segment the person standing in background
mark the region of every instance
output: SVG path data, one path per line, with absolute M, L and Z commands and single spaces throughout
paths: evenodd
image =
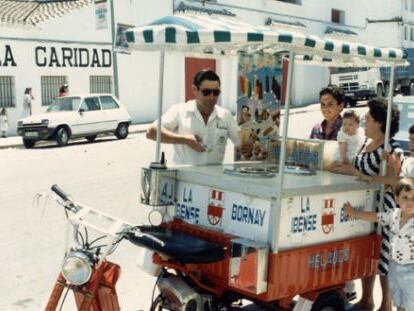
M 29 110 L 27 111 L 29 112 L 28 114 L 29 116 L 32 115 L 32 101 L 34 100 L 34 96 L 32 94 L 32 89 L 31 87 L 27 87 L 25 90 L 24 94 L 23 103 L 23 111 Z M 26 117 L 26 113 L 24 113 L 25 115 Z
M 60 87 L 59 92 L 59 93 L 58 97 L 62 97 L 68 95 L 69 91 L 69 89 L 68 84 L 64 84 Z
M 6 108 L 3 107 L 0 113 L 0 131 L 1 137 L 5 138 L 8 130 L 8 116 Z

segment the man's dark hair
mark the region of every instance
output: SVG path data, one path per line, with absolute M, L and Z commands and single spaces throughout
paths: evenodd
M 201 84 L 204 80 L 213 81 L 218 81 L 219 85 L 221 84 L 219 76 L 212 70 L 210 69 L 205 69 L 196 73 L 193 80 L 193 85 L 199 88 Z
M 411 178 L 404 178 L 400 180 L 395 187 L 395 191 L 397 198 L 403 190 L 407 192 L 410 191 L 414 189 L 414 180 Z
M 247 108 L 248 111 L 250 111 L 250 107 L 246 105 L 242 105 L 241 110 L 244 110 L 242 109 Z
M 387 108 L 388 104 L 384 100 L 378 99 L 371 99 L 367 104 L 369 108 L 369 112 L 372 117 L 376 122 L 381 123 L 381 132 L 385 135 L 387 116 Z M 393 105 L 392 108 L 391 117 L 390 138 L 394 136 L 399 130 L 399 115 L 400 117 L 399 111 L 396 105 Z
M 414 134 L 414 124 L 410 126 L 409 130 L 409 134 Z
M 345 112 L 344 111 L 343 118 L 343 119 L 347 118 L 349 119 L 353 119 L 355 122 L 360 123 L 360 119 L 358 115 L 354 110 L 349 110 Z
M 344 93 L 343 90 L 338 87 L 334 86 L 329 86 L 322 89 L 319 94 L 319 98 L 320 98 L 325 95 L 330 95 L 337 101 L 338 105 L 344 103 L 345 99 Z

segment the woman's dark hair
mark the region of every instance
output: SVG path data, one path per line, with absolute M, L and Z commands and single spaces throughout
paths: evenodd
M 27 87 L 24 92 L 24 94 L 29 94 L 32 89 L 31 87 Z
M 369 108 L 369 112 L 373 119 L 377 122 L 381 123 L 381 130 L 383 134 L 385 134 L 387 117 L 387 108 L 388 104 L 384 101 L 379 99 L 371 99 L 367 104 Z M 399 130 L 399 111 L 397 106 L 393 105 L 391 115 L 390 138 L 394 136 Z
M 360 123 L 360 119 L 358 115 L 354 110 L 349 110 L 345 112 L 344 111 L 343 118 L 343 119 L 347 118 L 349 119 L 353 119 L 356 123 Z
M 68 88 L 68 84 L 64 84 L 60 87 L 59 92 L 62 93 L 66 91 L 64 90 Z
M 206 70 L 202 70 L 196 73 L 193 80 L 193 85 L 199 88 L 201 84 L 204 80 L 214 81 L 218 81 L 219 85 L 221 84 L 219 76 L 212 70 L 208 69 L 204 69 Z
M 409 134 L 414 134 L 414 124 L 410 126 L 409 130 Z
M 414 180 L 411 178 L 404 178 L 400 180 L 395 187 L 396 196 L 399 196 L 402 191 L 406 191 L 406 192 L 410 191 L 414 189 Z
M 319 98 L 320 98 L 325 95 L 330 95 L 337 101 L 338 105 L 344 103 L 345 98 L 343 90 L 338 87 L 334 86 L 329 86 L 322 89 L 319 94 Z

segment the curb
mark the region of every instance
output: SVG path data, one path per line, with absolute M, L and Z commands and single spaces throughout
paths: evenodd
M 11 143 L 9 143 L 1 144 L 1 139 L 0 142 L 0 151 L 1 149 L 14 148 L 18 148 L 24 146 L 20 138 L 19 142 Z M 130 134 L 141 133 L 145 133 L 146 131 L 146 129 L 138 129 L 134 130 L 130 130 L 129 132 Z M 20 136 L 10 136 L 10 138 L 13 138 L 18 137 Z M 77 139 L 73 140 L 71 141 L 76 141 Z M 83 138 L 78 138 L 81 139 Z

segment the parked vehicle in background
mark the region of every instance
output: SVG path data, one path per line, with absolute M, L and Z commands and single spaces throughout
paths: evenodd
M 382 97 L 388 94 L 390 75 L 390 67 L 378 68 L 370 68 L 362 67 L 360 68 L 355 68 L 333 69 L 331 73 L 331 84 L 337 85 L 344 90 L 347 105 L 354 107 L 358 100 L 364 100 L 376 97 Z M 396 92 L 406 95 L 414 95 L 414 48 L 405 49 L 407 55 L 407 59 L 410 65 L 406 67 L 396 67 L 395 74 L 395 88 Z
M 399 131 L 396 135 L 395 138 L 399 143 L 403 149 L 405 154 L 409 154 L 410 153 L 408 144 L 409 140 L 409 132 L 408 134 L 409 129 L 414 123 L 414 96 L 403 96 L 399 95 L 394 98 L 394 102 L 398 107 L 400 112 L 400 116 Z
M 17 129 L 18 133 L 23 139 L 23 143 L 26 148 L 32 148 L 37 141 L 46 140 L 55 140 L 59 146 L 65 146 L 71 138 L 85 137 L 89 141 L 94 141 L 98 135 L 112 133 L 119 139 L 125 139 L 128 135 L 128 129 L 131 122 L 131 118 L 128 112 L 112 94 L 87 94 L 85 95 L 73 95 L 57 98 L 52 103 L 44 114 L 33 115 L 22 119 L 18 121 Z
M 380 78 L 380 68 L 367 68 L 347 68 L 334 70 L 336 73 L 331 73 L 331 84 L 336 85 L 344 91 L 347 105 L 352 107 L 356 106 L 358 100 L 363 100 L 375 97 L 382 97 L 384 92 L 384 87 L 383 82 Z

